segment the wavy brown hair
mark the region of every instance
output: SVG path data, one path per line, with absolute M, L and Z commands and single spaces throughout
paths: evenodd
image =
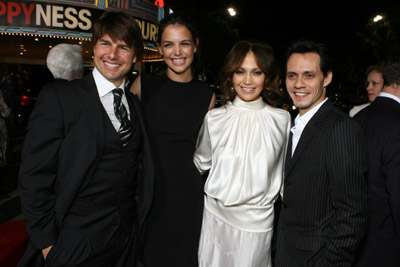
M 278 64 L 271 47 L 267 44 L 263 42 L 255 40 L 243 40 L 236 43 L 227 54 L 220 74 L 221 86 L 221 91 L 225 98 L 221 100 L 223 105 L 228 101 L 232 101 L 236 95 L 236 91 L 232 90 L 233 86 L 233 75 L 241 66 L 247 54 L 251 51 L 254 55 L 258 66 L 265 74 L 264 90 L 261 93 L 263 100 L 270 105 L 276 105 L 275 101 L 270 96 L 278 93 L 279 80 L 278 71 Z

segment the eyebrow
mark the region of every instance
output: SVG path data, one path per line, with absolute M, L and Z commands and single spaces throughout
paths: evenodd
M 303 72 L 301 73 L 303 74 L 315 74 L 316 72 L 311 70 L 307 70 Z M 287 74 L 299 74 L 295 71 L 287 71 Z
M 184 42 L 192 42 L 192 40 L 190 39 L 185 39 L 178 42 L 181 42 L 179 43 Z M 162 41 L 162 43 L 172 43 L 175 41 L 171 40 L 166 40 Z

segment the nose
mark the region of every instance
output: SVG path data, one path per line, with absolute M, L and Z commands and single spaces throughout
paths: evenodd
M 294 86 L 296 88 L 303 88 L 305 86 L 303 80 L 302 81 L 301 77 L 297 77 L 295 81 Z
M 174 53 L 176 55 L 180 55 L 181 53 L 181 47 L 182 46 L 179 45 L 175 46 Z
M 247 86 L 248 85 L 252 83 L 252 77 L 251 73 L 247 73 L 244 78 L 244 82 Z
M 112 59 L 117 59 L 118 57 L 118 48 L 113 46 L 111 46 L 109 53 L 109 58 Z
M 373 89 L 372 87 L 372 83 L 371 82 L 367 82 L 366 90 L 369 91 Z

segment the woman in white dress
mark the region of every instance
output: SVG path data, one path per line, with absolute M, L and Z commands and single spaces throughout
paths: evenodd
M 290 116 L 288 112 L 269 105 L 268 90 L 277 90 L 277 71 L 276 62 L 271 48 L 267 44 L 256 41 L 240 41 L 228 52 L 222 71 L 222 80 L 221 89 L 228 101 L 222 107 L 208 111 L 198 137 L 198 146 L 194 156 L 194 162 L 201 173 L 209 171 L 205 187 L 205 203 L 199 249 L 199 267 L 271 267 L 271 241 L 273 233 L 274 205 L 282 186 L 284 161 L 290 129 Z

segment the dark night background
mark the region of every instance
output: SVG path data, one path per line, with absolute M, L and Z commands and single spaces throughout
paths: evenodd
M 306 37 L 324 42 L 330 49 L 335 62 L 333 83 L 328 87 L 328 93 L 332 100 L 346 112 L 354 105 L 366 101 L 364 86 L 365 82 L 365 71 L 368 66 L 400 55 L 399 41 L 400 35 L 400 12 L 399 3 L 395 4 L 391 1 L 378 1 L 374 2 L 358 1 L 267 1 L 245 0 L 240 1 L 214 0 L 199 1 L 165 0 L 165 6 L 170 7 L 176 12 L 185 12 L 193 19 L 201 33 L 203 73 L 206 73 L 207 81 L 211 83 L 218 83 L 217 75 L 224 57 L 233 44 L 240 39 L 256 39 L 264 41 L 273 47 L 276 55 L 283 64 L 284 54 L 287 46 L 296 39 Z M 234 7 L 238 13 L 236 17 L 230 17 L 225 10 L 229 7 Z M 376 23 L 371 20 L 378 14 L 383 15 L 384 19 Z

